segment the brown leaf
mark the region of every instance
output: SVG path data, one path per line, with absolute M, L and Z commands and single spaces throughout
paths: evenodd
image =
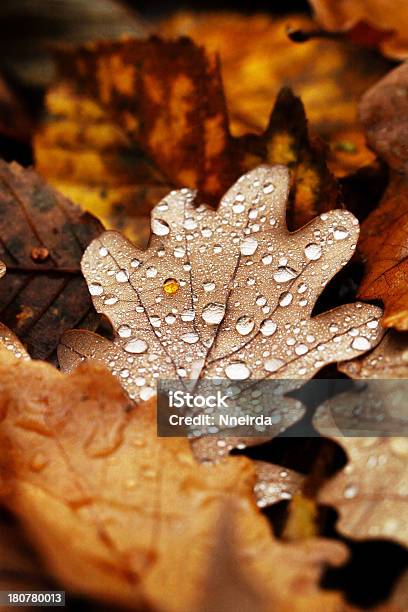
M 408 146 L 408 123 L 403 120 L 408 111 L 408 64 L 404 64 L 392 72 L 364 95 L 360 109 L 362 119 L 370 146 L 388 163 L 391 169 L 390 183 L 379 206 L 371 213 L 363 224 L 359 250 L 366 265 L 366 273 L 359 291 L 359 296 L 365 299 L 382 299 L 385 305 L 384 326 L 404 330 L 408 329 L 408 293 L 406 288 L 407 268 L 406 250 L 408 245 L 407 239 L 408 207 Z
M 262 144 L 264 148 L 259 162 L 265 162 L 271 165 L 278 164 L 286 165 L 290 168 L 291 196 L 287 213 L 290 229 L 296 229 L 303 226 L 317 215 L 340 206 L 340 192 L 337 182 L 327 167 L 327 147 L 318 137 L 310 138 L 305 110 L 300 98 L 294 95 L 290 89 L 284 87 L 278 95 L 266 130 L 262 136 L 257 138 L 257 147 Z M 248 169 L 253 167 L 254 163 L 252 159 Z
M 35 135 L 34 148 L 37 170 L 59 191 L 99 218 L 107 228 L 121 231 L 140 246 L 146 246 L 150 234 L 149 213 L 154 204 L 170 190 L 171 186 L 121 128 L 110 120 L 101 106 L 90 98 L 78 92 L 73 83 L 59 82 L 48 90 L 45 100 L 48 114 L 47 119 Z
M 340 515 L 338 526 L 341 532 L 356 539 L 374 538 L 384 538 L 391 539 L 406 545 L 408 541 L 407 523 L 405 519 L 407 506 L 407 479 L 406 466 L 408 447 L 406 438 L 356 437 L 335 437 L 334 439 L 343 447 L 349 458 L 349 464 L 324 486 L 319 496 L 319 502 L 336 507 Z M 319 426 L 319 416 L 316 422 Z M 346 397 L 343 405 L 346 406 Z
M 387 379 L 404 379 L 408 378 L 408 336 L 404 333 L 400 333 L 390 330 L 384 336 L 380 342 L 374 350 L 363 357 L 339 364 L 338 369 L 352 378 Z
M 82 268 L 97 310 L 106 313 L 117 333 L 114 343 L 87 332 L 70 332 L 65 335 L 59 350 L 60 364 L 69 371 L 85 359 L 97 359 L 108 365 L 132 398 L 145 399 L 154 394 L 157 377 L 173 379 L 226 377 L 232 380 L 252 378 L 302 379 L 312 377 L 324 364 L 340 361 L 360 354 L 376 344 L 382 335 L 377 323 L 382 311 L 376 307 L 360 304 L 350 304 L 311 318 L 311 313 L 321 289 L 351 257 L 358 237 L 358 222 L 349 212 L 340 210 L 325 213 L 297 232 L 290 234 L 285 225 L 288 173 L 284 166 L 262 166 L 241 178 L 224 197 L 217 212 L 203 205 L 198 208 L 194 207 L 194 194 L 186 189 L 170 193 L 152 212 L 152 238 L 148 250 L 140 251 L 116 232 L 107 232 L 90 245 L 82 259 Z M 296 420 L 300 412 L 295 410 L 289 418 Z
M 232 13 L 207 12 L 203 14 L 181 12 L 159 25 L 158 32 L 170 36 L 187 35 L 210 51 L 221 54 L 222 72 L 233 136 L 242 135 L 248 131 L 261 133 L 269 118 L 271 105 L 283 84 L 292 88 L 303 101 L 313 134 L 318 134 L 330 143 L 330 167 L 337 175 L 341 176 L 371 162 L 374 157 L 365 145 L 356 114 L 357 103 L 363 93 L 389 70 L 389 64 L 373 53 L 342 41 L 312 40 L 304 45 L 295 44 L 287 36 L 288 24 L 294 29 L 311 29 L 314 23 L 305 17 L 294 15 L 282 18 L 265 14 L 247 15 Z
M 165 41 L 155 36 L 145 41 L 131 39 L 119 42 L 102 42 L 61 52 L 57 57 L 60 73 L 71 78 L 103 105 L 154 163 L 170 183 L 197 188 L 210 199 L 226 190 L 236 177 L 236 169 L 230 156 L 228 119 L 218 60 L 186 38 L 175 41 Z
M 33 170 L 25 170 L 15 163 L 10 165 L 0 161 L 0 256 L 7 267 L 7 274 L 1 282 L 0 299 L 1 320 L 16 333 L 33 357 L 53 359 L 55 349 L 63 332 L 73 326 L 80 325 L 89 329 L 96 329 L 98 318 L 93 308 L 80 271 L 80 262 L 83 251 L 91 240 L 101 233 L 103 228 L 95 218 L 82 212 L 62 196 L 44 184 Z
M 154 402 L 147 402 L 132 410 L 119 384 L 101 366 L 86 364 L 70 375 L 63 375 L 50 365 L 40 362 L 4 362 L 0 352 L 1 412 L 0 492 L 3 502 L 18 516 L 52 573 L 70 590 L 134 607 L 142 603 L 150 608 L 169 611 L 196 609 L 203 593 L 203 569 L 211 564 L 219 537 L 218 520 L 221 512 L 228 525 L 228 507 L 240 509 L 234 516 L 238 540 L 235 552 L 240 569 L 251 584 L 261 585 L 263 600 L 258 610 L 278 609 L 284 612 L 315 610 L 336 611 L 349 609 L 338 594 L 320 589 L 317 584 L 323 563 L 343 563 L 345 555 L 342 544 L 317 539 L 299 544 L 283 544 L 274 539 L 265 518 L 258 512 L 252 492 L 256 476 L 253 463 L 245 457 L 229 457 L 216 464 L 200 465 L 195 462 L 187 438 L 157 438 Z
M 384 54 L 392 58 L 401 59 L 408 57 L 408 8 L 405 0 L 395 0 L 391 3 L 386 3 L 381 0 L 343 0 L 339 2 L 335 0 L 309 0 L 315 12 L 316 17 L 324 28 L 330 31 L 348 31 L 354 40 L 375 44 L 376 42 Z

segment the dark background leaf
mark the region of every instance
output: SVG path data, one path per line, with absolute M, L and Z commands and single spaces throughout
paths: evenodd
M 99 320 L 93 308 L 86 285 L 80 270 L 80 261 L 84 250 L 90 241 L 101 233 L 103 226 L 92 215 L 85 213 L 44 183 L 32 169 L 26 170 L 14 163 L 10 165 L 0 161 L 0 259 L 7 265 L 7 273 L 0 283 L 0 320 L 15 332 L 25 345 L 33 358 L 54 360 L 54 352 L 60 337 L 65 330 L 78 326 L 94 330 Z

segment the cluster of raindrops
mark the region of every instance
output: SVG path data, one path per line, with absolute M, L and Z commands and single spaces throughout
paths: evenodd
M 109 351 L 109 366 L 122 381 L 131 396 L 145 398 L 152 394 L 157 378 L 225 378 L 234 381 L 268 377 L 307 377 L 328 362 L 351 357 L 372 347 L 377 340 L 379 309 L 357 304 L 341 313 L 334 313 L 332 321 L 311 319 L 310 315 L 318 295 L 336 272 L 347 263 L 354 251 L 358 233 L 358 221 L 349 213 L 340 210 L 323 214 L 311 224 L 293 235 L 288 232 L 284 221 L 288 186 L 287 170 L 281 166 L 259 168 L 240 178 L 224 197 L 217 212 L 203 205 L 194 207 L 194 194 L 188 189 L 171 192 L 152 212 L 152 239 L 147 252 L 139 251 L 117 233 L 107 232 L 89 247 L 83 259 L 83 269 L 97 310 L 108 315 L 117 331 L 116 350 Z

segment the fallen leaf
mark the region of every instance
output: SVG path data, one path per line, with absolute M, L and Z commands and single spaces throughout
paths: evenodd
M 187 35 L 210 51 L 219 53 L 222 65 L 222 72 L 233 136 L 242 135 L 248 131 L 261 133 L 268 121 L 272 101 L 283 85 L 291 87 L 303 101 L 313 134 L 317 134 L 329 141 L 331 153 L 329 159 L 330 168 L 341 176 L 371 162 L 374 158 L 365 145 L 357 119 L 357 103 L 363 93 L 385 74 L 390 64 L 368 50 L 359 48 L 343 41 L 313 40 L 303 45 L 296 44 L 287 37 L 287 27 L 306 29 L 313 27 L 313 22 L 305 17 L 292 15 L 281 18 L 265 14 L 247 15 L 229 12 L 221 13 L 217 11 L 203 14 L 180 12 L 159 24 L 158 33 L 170 36 Z
M 37 171 L 59 191 L 73 201 L 99 218 L 107 228 L 120 230 L 140 246 L 146 246 L 150 234 L 149 213 L 154 204 L 171 189 L 171 185 L 129 138 L 121 128 L 110 120 L 101 106 L 90 98 L 78 92 L 72 82 L 59 82 L 48 90 L 45 100 L 48 116 L 34 137 L 34 149 Z
M 340 192 L 338 184 L 327 166 L 327 147 L 318 137 L 310 138 L 305 110 L 302 101 L 289 88 L 283 88 L 278 95 L 266 130 L 263 135 L 253 140 L 254 149 L 263 147 L 259 162 L 265 162 L 271 165 L 280 164 L 286 165 L 290 169 L 291 191 L 287 214 L 287 218 L 291 229 L 296 229 L 304 225 L 320 213 L 326 212 L 340 205 Z M 255 150 L 249 164 L 248 170 L 254 166 Z M 249 156 L 251 145 L 250 139 L 246 156 Z
M 4 352 L 0 352 L 1 412 L 0 494 L 3 502 L 17 515 L 53 575 L 69 590 L 132 607 L 142 605 L 167 611 L 197 609 L 203 595 L 205 568 L 209 567 L 218 544 L 220 513 L 228 523 L 227 506 L 239 509 L 234 518 L 238 540 L 235 546 L 237 563 L 250 584 L 262 585 L 263 598 L 259 610 L 303 611 L 308 610 L 348 610 L 338 593 L 321 590 L 317 584 L 324 563 L 343 563 L 345 556 L 343 544 L 316 539 L 300 543 L 283 544 L 273 538 L 267 522 L 256 507 L 252 492 L 256 477 L 254 464 L 245 457 L 228 457 L 219 463 L 200 465 L 195 462 L 187 438 L 157 438 L 155 407 L 151 401 L 132 408 L 119 384 L 99 365 L 85 364 L 69 376 L 42 362 L 3 361 Z
M 405 0 L 395 0 L 391 3 L 380 0 L 343 0 L 339 2 L 335 0 L 309 0 L 316 17 L 323 27 L 330 31 L 344 31 L 349 32 L 353 39 L 367 43 L 377 43 L 382 52 L 389 57 L 397 59 L 403 59 L 408 57 L 408 9 Z
M 395 437 L 335 437 L 334 439 L 343 447 L 349 458 L 348 465 L 324 485 L 319 495 L 319 502 L 335 507 L 340 514 L 338 528 L 341 533 L 358 540 L 369 538 L 383 538 L 390 539 L 406 545 L 408 541 L 408 532 L 406 519 L 407 485 L 406 463 L 408 452 L 407 438 Z
M 237 177 L 230 154 L 227 110 L 222 85 L 219 63 L 215 55 L 209 54 L 185 37 L 171 42 L 155 37 L 144 41 L 133 39 L 115 42 L 102 42 L 64 50 L 56 55 L 60 74 L 75 81 L 77 85 L 107 108 L 114 119 L 155 164 L 159 171 L 173 184 L 198 188 L 209 200 L 222 193 Z
M 217 212 L 204 205 L 194 207 L 194 194 L 186 189 L 170 193 L 152 212 L 152 239 L 147 251 L 140 251 L 116 232 L 106 232 L 89 246 L 82 259 L 82 268 L 97 311 L 106 313 L 117 334 L 114 343 L 91 333 L 71 331 L 64 335 L 58 352 L 61 368 L 71 370 L 85 359 L 100 360 L 108 365 L 132 398 L 145 399 L 155 394 L 156 379 L 211 378 L 225 377 L 231 380 L 254 378 L 301 379 L 311 377 L 324 365 L 358 355 L 374 346 L 382 336 L 377 322 L 382 313 L 379 308 L 359 303 L 344 306 L 311 318 L 311 313 L 320 291 L 353 254 L 358 234 L 358 221 L 349 213 L 340 209 L 326 213 L 295 233 L 288 233 L 285 222 L 288 187 L 288 170 L 282 166 L 263 166 L 243 176 L 225 195 Z
M 98 323 L 98 318 L 92 306 L 86 286 L 80 272 L 80 261 L 83 251 L 90 241 L 102 232 L 102 226 L 94 217 L 85 214 L 45 184 L 33 170 L 25 170 L 15 163 L 9 165 L 0 160 L 0 257 L 7 267 L 7 273 L 0 283 L 0 308 L 2 322 L 15 332 L 33 357 L 52 359 L 61 335 L 65 330 L 78 325 L 94 330 Z
M 374 350 L 363 357 L 339 364 L 338 369 L 352 378 L 385 379 L 404 379 L 408 378 L 408 338 L 406 334 L 389 330 Z
M 371 212 L 363 224 L 359 246 L 359 251 L 367 268 L 359 292 L 359 297 L 366 299 L 380 299 L 384 302 L 385 308 L 383 323 L 384 327 L 394 327 L 400 330 L 408 330 L 408 316 L 407 265 L 406 252 L 408 245 L 407 239 L 408 207 L 408 147 L 408 123 L 403 120 L 408 111 L 408 64 L 404 64 L 392 72 L 365 94 L 361 102 L 360 113 L 370 146 L 389 164 L 391 172 L 390 182 L 379 206 Z

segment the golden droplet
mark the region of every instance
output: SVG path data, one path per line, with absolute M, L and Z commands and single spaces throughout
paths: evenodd
M 174 278 L 168 278 L 163 284 L 163 289 L 166 294 L 170 295 L 174 294 L 179 290 L 180 286 L 178 281 Z

